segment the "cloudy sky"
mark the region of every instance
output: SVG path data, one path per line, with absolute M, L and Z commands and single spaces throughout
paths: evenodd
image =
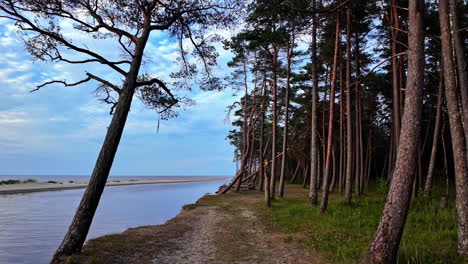
M 108 125 L 110 121 L 109 106 L 99 102 L 94 93 L 97 83 L 89 83 L 75 87 L 64 87 L 60 85 L 49 85 L 34 93 L 28 92 L 42 82 L 55 79 L 73 82 L 83 79 L 85 70 L 119 83 L 119 77 L 101 65 L 95 64 L 81 66 L 34 61 L 26 51 L 22 40 L 13 25 L 4 19 L 0 19 L 0 85 L 2 93 L 0 100 L 0 174 L 63 175 L 88 175 L 92 170 Z M 161 122 L 157 133 L 158 116 L 136 100 L 134 101 L 111 173 L 113 175 L 231 175 L 236 167 L 231 158 L 233 149 L 225 139 L 228 132 L 232 128 L 225 120 L 227 106 L 235 101 L 232 90 L 220 92 L 202 92 L 195 87 L 189 95 L 197 104 L 182 112 L 178 118 Z M 165 79 L 177 67 L 174 62 L 177 57 L 177 43 L 164 34 L 155 32 L 152 36 L 145 52 L 145 64 L 142 71 L 156 74 Z M 95 40 L 79 35 L 73 34 L 72 25 L 64 22 L 60 25 L 64 30 L 66 36 L 73 39 L 75 44 L 81 43 L 103 54 L 108 58 L 119 58 L 120 50 L 111 40 Z M 225 71 L 225 63 L 229 60 L 230 54 L 220 49 L 219 72 Z M 230 32 L 223 32 L 227 37 Z

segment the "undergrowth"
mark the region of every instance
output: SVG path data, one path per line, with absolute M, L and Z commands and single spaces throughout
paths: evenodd
M 342 196 L 335 191 L 330 197 L 328 208 L 326 214 L 320 214 L 318 206 L 309 206 L 307 199 L 307 191 L 298 185 L 287 185 L 285 199 L 278 199 L 273 201 L 271 210 L 263 210 L 271 221 L 272 227 L 283 232 L 301 234 L 307 246 L 319 251 L 325 252 L 331 260 L 345 263 L 358 262 L 364 258 L 368 246 L 378 225 L 386 198 L 387 188 L 385 183 L 377 182 L 370 185 L 365 194 L 359 197 L 354 197 L 351 205 L 344 204 Z M 399 251 L 398 263 L 468 263 L 466 259 L 457 256 L 457 223 L 455 203 L 453 196 L 447 209 L 442 209 L 439 204 L 439 200 L 443 191 L 435 189 L 432 195 L 433 199 L 427 200 L 420 196 L 412 201 Z

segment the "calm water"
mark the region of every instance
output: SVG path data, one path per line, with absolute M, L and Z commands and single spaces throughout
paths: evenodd
M 64 181 L 62 182 L 71 181 L 81 182 L 83 181 L 87 182 L 91 176 L 77 175 L 0 175 L 0 181 L 2 180 L 15 179 L 19 180 L 34 179 L 38 181 L 43 182 L 51 180 L 56 181 Z M 111 176 L 107 179 L 110 181 L 115 180 L 151 180 L 172 179 L 186 179 L 197 178 L 201 178 L 204 176 Z M 212 177 L 218 177 L 218 176 L 209 176 Z M 224 176 L 219 176 L 220 178 Z
M 0 195 L 0 263 L 5 264 L 9 263 L 36 264 L 47 263 L 62 239 L 75 212 L 84 190 L 71 190 L 9 195 Z M 122 232 L 131 227 L 147 225 L 161 224 L 178 214 L 184 204 L 193 203 L 204 194 L 215 192 L 219 186 L 226 181 L 219 181 L 184 183 L 117 186 L 106 188 L 102 197 L 89 234 L 88 239 L 106 234 Z M 61 180 L 57 176 L 55 180 Z

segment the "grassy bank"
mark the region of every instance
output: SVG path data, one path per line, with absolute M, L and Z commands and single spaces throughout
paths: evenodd
M 130 229 L 123 233 L 105 236 L 89 241 L 80 254 L 71 257 L 63 263 L 73 264 L 154 263 L 208 263 L 212 264 L 233 263 L 254 263 L 258 264 L 285 263 L 303 264 L 359 263 L 365 255 L 367 247 L 377 227 L 385 200 L 386 192 L 385 184 L 373 184 L 362 197 L 353 197 L 353 202 L 351 206 L 343 204 L 341 196 L 335 192 L 330 197 L 328 211 L 321 215 L 318 209 L 307 204 L 307 190 L 298 185 L 287 185 L 285 198 L 273 200 L 271 208 L 266 208 L 263 203 L 263 193 L 256 191 L 241 193 L 230 193 L 219 196 L 208 195 L 201 198 L 197 203 L 184 206 L 183 212 L 163 225 L 141 227 Z M 413 201 L 400 248 L 398 263 L 468 263 L 468 260 L 457 256 L 456 212 L 452 198 L 447 209 L 441 209 L 439 205 L 440 194 L 435 189 L 434 200 L 426 201 L 421 197 Z
M 342 197 L 335 192 L 330 197 L 327 214 L 321 215 L 317 207 L 308 206 L 306 201 L 307 191 L 299 186 L 293 185 L 288 185 L 285 199 L 278 199 L 273 202 L 271 210 L 261 209 L 273 228 L 279 231 L 294 234 L 301 234 L 301 240 L 309 247 L 326 253 L 332 261 L 347 263 L 351 260 L 358 262 L 363 256 L 379 222 L 386 196 L 386 191 L 382 184 L 374 184 L 362 197 L 353 197 L 353 203 L 350 207 L 342 202 Z M 452 199 L 447 209 L 441 209 L 437 198 L 427 202 L 422 196 L 412 201 L 399 252 L 399 258 L 398 263 L 467 263 L 468 260 L 457 256 L 457 240 L 456 211 L 454 202 Z M 433 197 L 440 197 L 436 190 Z

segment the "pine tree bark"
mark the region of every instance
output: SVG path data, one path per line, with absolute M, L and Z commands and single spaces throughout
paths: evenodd
M 351 11 L 349 6 L 346 12 L 347 25 L 346 26 L 346 76 L 345 80 L 346 86 L 346 120 L 347 144 L 346 167 L 345 195 L 345 202 L 349 204 L 352 198 L 352 174 L 353 170 L 352 165 L 353 158 L 352 137 L 352 126 L 351 103 L 351 55 Z
M 317 179 L 318 181 L 317 172 L 318 163 L 317 152 L 318 151 L 317 144 L 317 111 L 318 89 L 317 66 L 317 15 L 314 15 L 312 29 L 312 42 L 311 46 L 312 58 L 312 67 L 311 71 L 312 77 L 312 108 L 311 133 L 311 158 L 310 169 L 310 188 L 309 193 L 310 201 L 311 205 L 316 205 L 318 196 L 317 191 Z M 313 7 L 315 10 L 316 4 L 316 0 L 313 0 Z
M 439 17 L 441 30 L 442 50 L 442 54 L 444 70 L 445 92 L 448 112 L 454 160 L 456 195 L 456 202 L 458 218 L 458 253 L 462 256 L 468 257 L 468 191 L 467 158 L 466 145 L 464 141 L 464 135 L 462 121 L 457 94 L 456 82 L 454 74 L 455 70 L 452 57 L 453 51 L 450 33 L 449 14 L 449 10 L 448 1 L 443 0 L 439 2 Z
M 285 117 L 284 121 L 283 142 L 283 153 L 281 167 L 280 175 L 279 192 L 279 196 L 282 198 L 284 195 L 285 173 L 286 169 L 287 154 L 288 132 L 289 110 L 289 99 L 290 81 L 291 67 L 294 45 L 294 35 L 292 38 L 292 43 L 291 43 L 287 53 L 287 64 L 286 81 L 285 104 Z
M 336 74 L 338 51 L 340 32 L 339 30 L 340 26 L 339 15 L 337 15 L 336 18 L 335 43 L 335 48 L 334 53 L 333 64 L 331 74 L 331 78 L 330 99 L 328 127 L 327 148 L 326 159 L 323 178 L 322 194 L 322 198 L 320 206 L 320 212 L 323 213 L 326 211 L 328 203 L 329 187 L 329 174 L 331 159 L 331 155 L 333 142 L 334 110 L 334 104 L 336 80 Z
M 335 150 L 335 146 L 333 143 L 332 148 L 332 174 L 331 183 L 329 188 L 329 192 L 333 192 L 335 187 L 336 181 L 336 159 Z
M 272 161 L 271 166 L 270 187 L 270 195 L 273 200 L 275 198 L 276 178 L 276 141 L 277 135 L 276 137 L 277 129 L 277 81 L 278 53 L 278 49 L 275 45 L 273 48 L 273 60 L 272 64 L 273 68 L 273 86 L 272 93 L 273 97 L 272 122 Z
M 392 72 L 393 110 L 393 123 L 395 139 L 393 148 L 397 151 L 399 143 L 400 127 L 400 115 L 401 117 L 400 108 L 400 83 L 399 78 L 398 57 L 394 55 L 398 53 L 397 45 L 399 33 L 399 20 L 398 13 L 397 4 L 395 0 L 389 0 L 390 6 L 391 20 L 390 18 L 392 28 L 390 29 L 391 35 L 392 66 Z
M 243 149 L 241 155 L 242 156 L 247 155 L 248 142 L 247 129 L 247 99 L 248 95 L 247 74 L 247 69 L 246 62 L 244 59 L 243 63 L 244 79 L 244 91 L 245 89 L 244 95 L 243 114 L 243 120 L 244 122 L 242 127 L 243 129 Z M 242 175 L 241 173 L 240 178 L 237 182 L 235 189 L 235 192 L 239 192 L 243 178 L 243 173 Z
M 468 149 L 468 66 L 464 52 L 464 47 L 459 27 L 457 11 L 456 9 L 457 5 L 457 0 L 450 0 L 450 16 L 452 28 L 453 40 L 455 51 L 458 73 L 459 84 L 461 92 L 462 111 L 463 115 L 462 120 L 463 120 L 465 140 L 465 148 Z M 468 158 L 467 161 L 468 164 Z
M 435 166 L 436 156 L 439 136 L 441 116 L 443 100 L 443 94 L 444 90 L 443 81 L 443 69 L 441 66 L 441 72 L 439 81 L 438 94 L 437 112 L 432 144 L 430 161 L 424 191 L 424 197 L 429 199 L 432 186 L 433 178 L 433 174 Z
M 339 162 L 339 192 L 343 195 L 344 189 L 345 160 L 345 150 L 344 125 L 343 127 L 344 119 L 344 104 L 343 79 L 343 66 L 342 59 L 340 59 L 340 65 L 339 69 L 340 78 L 339 82 L 340 88 L 339 86 L 340 94 L 340 106 L 339 104 L 340 112 L 340 135 Z M 342 57 L 342 53 L 340 48 L 340 57 Z M 341 40 L 340 42 L 340 47 L 341 45 Z
M 267 208 L 269 208 L 271 207 L 270 188 L 270 183 L 268 175 L 269 174 L 268 169 L 268 161 L 264 161 L 266 162 L 261 166 L 263 166 L 267 169 L 263 170 L 265 171 L 264 178 L 264 194 L 265 204 Z
M 264 159 L 265 161 L 264 154 L 264 143 L 263 145 L 264 139 L 264 126 L 265 114 L 264 107 L 265 109 L 265 105 L 262 101 L 262 103 L 260 107 L 262 114 L 261 112 L 260 128 L 260 132 L 259 153 L 260 173 L 261 177 L 260 178 L 260 183 L 259 190 L 263 192 L 263 187 L 265 183 L 265 178 Z M 266 75 L 264 72 L 262 87 L 262 97 L 265 96 L 266 90 L 265 92 L 266 86 Z
M 355 179 L 355 194 L 360 197 L 361 193 L 361 182 L 362 178 L 361 169 L 362 150 L 360 125 L 361 121 L 360 116 L 360 87 L 361 87 L 359 82 L 357 82 L 355 88 L 355 148 Z M 359 36 L 356 32 L 355 37 L 355 54 L 356 72 L 356 76 L 360 76 L 359 41 Z
M 408 211 L 411 197 L 411 184 L 414 176 L 419 140 L 421 122 L 422 106 L 422 94 L 424 82 L 424 34 L 423 23 L 424 1 L 420 0 L 414 0 L 409 2 L 409 37 L 408 64 L 408 72 L 404 114 L 402 120 L 402 126 L 396 164 L 386 202 L 378 228 L 369 248 L 369 261 L 372 263 L 395 263 L 397 258 L 397 254 Z
M 122 91 L 119 97 L 117 105 L 102 146 L 89 182 L 78 207 L 71 224 L 62 242 L 53 256 L 51 263 L 59 263 L 61 257 L 70 255 L 79 252 L 84 244 L 106 183 L 124 128 L 131 105 L 137 83 L 137 79 L 141 64 L 144 50 L 149 36 L 149 31 L 145 31 L 136 44 L 134 57 L 131 64 L 130 69 L 126 76 Z

